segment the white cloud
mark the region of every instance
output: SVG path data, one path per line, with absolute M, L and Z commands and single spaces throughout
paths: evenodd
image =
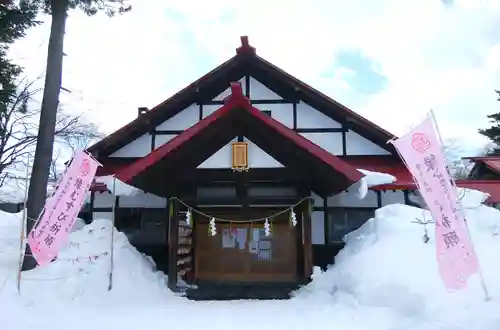
M 317 0 L 302 2 L 216 0 L 208 2 L 187 0 L 171 3 L 153 0 L 135 0 L 132 12 L 114 19 L 100 16 L 90 18 L 73 12 L 68 20 L 63 85 L 74 92 L 61 98 L 64 105 L 78 111 L 90 109 L 90 113 L 104 130 L 110 132 L 136 117 L 138 106 L 153 106 L 234 54 L 240 35 L 248 35 L 260 55 L 345 104 L 394 133 L 399 134 L 431 108 L 435 111 L 444 136 L 462 138 L 473 146 L 485 142 L 477 133 L 477 128 L 487 126 L 486 114 L 500 110 L 494 89 L 500 87 L 500 0 L 483 0 L 455 1 L 455 5 L 446 7 L 438 0 L 327 1 Z M 368 97 L 356 94 L 345 80 L 345 71 L 335 72 L 335 54 L 344 49 L 357 49 L 375 62 L 378 71 L 389 79 L 387 85 L 379 94 Z M 23 56 L 30 74 L 42 71 L 49 29 L 46 25 L 33 30 L 27 39 L 16 46 L 15 53 Z M 334 74 L 325 79 L 325 72 L 332 72 L 333 67 Z

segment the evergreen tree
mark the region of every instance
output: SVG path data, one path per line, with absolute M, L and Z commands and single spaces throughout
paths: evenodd
M 101 11 L 111 16 L 129 11 L 131 7 L 124 4 L 125 0 L 37 0 L 43 11 L 51 15 L 51 28 L 48 47 L 45 81 L 40 117 L 38 136 L 28 195 L 27 208 L 27 214 L 29 219 L 36 219 L 44 208 L 46 192 L 52 159 L 55 129 L 62 78 L 64 37 L 67 15 L 69 10 L 81 10 L 88 15 L 93 15 Z M 23 262 L 22 270 L 33 269 L 37 264 L 32 255 L 28 245 Z M 34 222 L 28 221 L 27 232 L 32 229 Z
M 479 129 L 479 133 L 487 138 L 494 144 L 494 148 L 487 155 L 496 155 L 496 156 L 500 155 L 500 112 L 493 114 L 487 116 L 487 117 L 492 125 L 489 129 Z M 496 91 L 499 97 L 497 100 L 500 101 L 500 89 Z
M 4 116 L 8 105 L 16 99 L 18 78 L 22 71 L 22 68 L 14 63 L 8 56 L 9 46 L 18 40 L 24 37 L 27 30 L 38 23 L 35 19 L 38 11 L 37 3 L 29 1 L 21 1 L 20 5 L 0 5 L 0 116 Z M 2 134 L 1 130 L 0 126 L 0 134 Z

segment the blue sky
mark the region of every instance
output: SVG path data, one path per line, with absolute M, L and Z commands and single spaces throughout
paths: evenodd
M 376 94 L 381 91 L 386 87 L 388 80 L 386 77 L 377 70 L 377 63 L 373 60 L 363 55 L 360 50 L 344 50 L 337 53 L 335 59 L 335 64 L 332 70 L 335 70 L 339 68 L 343 68 L 352 71 L 345 79 L 348 84 L 354 89 L 357 94 L 366 95 Z
M 126 15 L 110 19 L 102 15 L 90 18 L 76 12 L 70 13 L 66 36 L 63 86 L 73 91 L 61 96 L 61 105 L 78 113 L 85 112 L 106 132 L 111 132 L 135 118 L 139 106 L 154 106 L 233 55 L 242 35 L 248 35 L 258 54 L 395 134 L 402 134 L 432 108 L 435 112 L 444 137 L 459 139 L 469 154 L 486 142 L 477 133 L 477 128 L 487 126 L 486 115 L 500 109 L 493 89 L 500 89 L 500 0 L 382 0 L 371 2 L 364 0 L 313 0 L 306 2 L 288 2 L 285 9 L 280 2 L 265 1 L 221 0 L 206 2 L 191 0 L 176 2 L 152 0 L 132 0 L 133 10 Z M 43 72 L 49 26 L 45 25 L 31 31 L 27 38 L 14 47 L 12 54 L 23 62 L 28 76 L 35 77 Z

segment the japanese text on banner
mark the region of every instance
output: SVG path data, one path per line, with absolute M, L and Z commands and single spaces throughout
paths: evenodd
M 55 193 L 47 199 L 45 207 L 36 226 L 30 233 L 28 237 L 28 242 L 34 257 L 40 266 L 52 261 L 57 255 L 62 246 L 65 244 L 69 234 L 85 201 L 86 195 L 95 176 L 99 163 L 83 151 L 79 151 L 75 155 L 55 190 Z
M 429 117 L 407 134 L 393 142 L 392 142 L 400 154 L 409 170 L 414 177 L 422 197 L 425 201 L 436 223 L 436 249 L 440 273 L 447 288 L 451 290 L 460 289 L 466 286 L 466 279 L 471 275 L 477 272 L 479 268 L 478 261 L 468 234 L 463 214 L 460 210 L 458 194 L 455 186 L 450 176 L 438 134 L 435 128 L 433 118 Z

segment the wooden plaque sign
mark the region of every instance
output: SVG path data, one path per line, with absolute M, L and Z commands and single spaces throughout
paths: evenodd
M 247 171 L 249 167 L 248 166 L 248 143 L 246 142 L 233 142 L 232 145 L 232 169 L 236 171 Z

